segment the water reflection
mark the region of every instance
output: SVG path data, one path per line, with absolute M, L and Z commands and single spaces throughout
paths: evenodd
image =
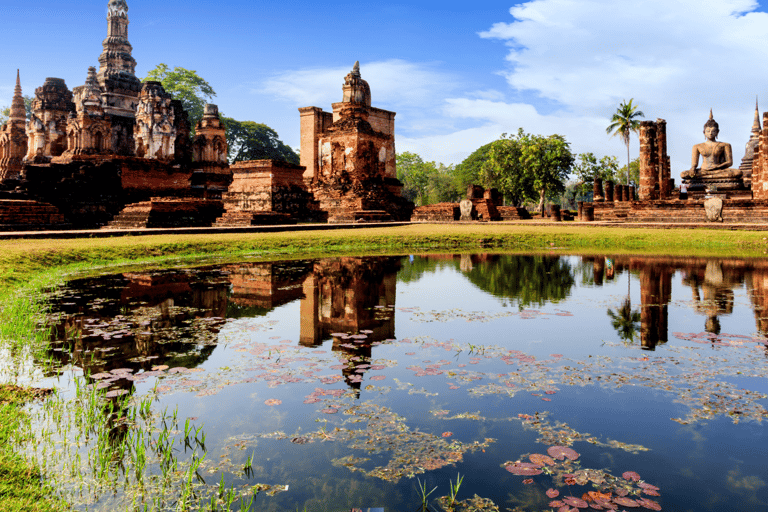
M 657 345 L 668 341 L 669 305 L 672 299 L 673 276 L 679 272 L 682 284 L 690 288 L 694 311 L 704 317 L 703 331 L 718 335 L 721 331 L 720 317 L 733 314 L 735 289 L 746 287 L 754 309 L 757 332 L 768 335 L 768 262 L 760 260 L 715 259 L 695 258 L 619 256 L 611 258 L 601 257 L 582 257 L 582 265 L 593 269 L 593 285 L 602 287 L 606 268 L 613 267 L 616 276 L 625 273 L 634 273 L 640 282 L 641 302 L 639 314 L 632 309 L 629 294 L 616 311 L 609 307 L 608 314 L 614 327 L 622 340 L 632 341 L 639 330 L 642 348 L 653 350 Z
M 627 278 L 628 296 L 617 306 L 607 308 L 607 320 L 623 342 L 632 343 L 638 335 L 642 348 L 650 350 L 669 341 L 669 308 L 675 276 L 691 293 L 693 310 L 703 317 L 704 331 L 720 335 L 720 319 L 734 312 L 734 289 L 745 287 L 753 305 L 758 333 L 768 334 L 768 262 L 753 260 L 619 256 L 585 256 L 574 266 L 575 259 L 550 255 L 523 255 L 466 254 L 405 257 L 334 258 L 309 261 L 228 264 L 217 268 L 128 273 L 73 281 L 55 295 L 52 305 L 54 354 L 63 364 L 74 363 L 92 375 L 127 368 L 133 373 L 150 372 L 158 365 L 193 369 L 207 359 L 216 345 L 220 326 L 228 318 L 260 317 L 277 307 L 300 300 L 300 346 L 316 347 L 333 337 L 333 351 L 359 356 L 358 362 L 371 358 L 371 344 L 395 338 L 395 307 L 397 282 L 415 282 L 426 274 L 448 267 L 480 289 L 519 309 L 561 301 L 573 293 L 577 275 L 581 274 L 582 284 L 599 287 Z M 344 370 L 344 379 L 350 387 L 359 388 L 359 374 L 366 370 L 352 365 Z M 640 305 L 634 308 L 628 293 L 632 277 L 640 284 Z M 113 386 L 132 391 L 132 380 L 120 379 Z M 365 333 L 365 343 L 356 343 L 348 335 Z

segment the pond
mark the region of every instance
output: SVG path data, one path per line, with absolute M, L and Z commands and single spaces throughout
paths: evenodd
M 57 397 L 32 411 L 39 441 L 26 454 L 42 465 L 62 495 L 79 510 L 253 509 L 262 511 L 437 510 L 768 510 L 765 419 L 768 414 L 768 261 L 731 259 L 479 254 L 437 254 L 230 264 L 200 268 L 127 273 L 75 280 L 50 293 L 51 353 L 58 365 L 40 384 L 57 387 Z

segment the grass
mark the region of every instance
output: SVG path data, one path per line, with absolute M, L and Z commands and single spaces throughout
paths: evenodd
M 712 257 L 765 257 L 768 247 L 765 232 L 706 229 L 685 230 L 632 227 L 607 228 L 571 223 L 557 224 L 536 222 L 528 225 L 480 224 L 415 225 L 364 229 L 273 233 L 142 236 L 98 239 L 30 240 L 0 241 L 0 347 L 16 355 L 11 360 L 22 360 L 21 354 L 44 354 L 49 335 L 38 328 L 45 313 L 42 292 L 75 275 L 175 266 L 188 266 L 236 260 L 268 260 L 319 257 L 338 255 L 403 254 L 438 252 L 534 252 L 608 254 L 634 254 Z M 26 462 L 12 447 L 31 438 L 24 428 L 26 417 L 21 405 L 36 396 L 36 392 L 11 385 L 0 385 L 0 505 L 5 510 L 61 510 L 66 506 L 57 501 L 41 476 L 39 468 Z M 23 363 L 19 361 L 17 368 L 6 372 L 15 385 L 23 377 Z M 191 437 L 190 426 L 185 426 L 185 441 Z
M 44 481 L 38 469 L 28 464 L 23 457 L 14 451 L 13 446 L 19 443 L 33 440 L 24 427 L 27 419 L 22 407 L 27 401 L 39 398 L 46 394 L 47 390 L 32 389 L 3 384 L 0 388 L 0 504 L 4 511 L 56 511 L 65 509 L 66 505 L 55 498 L 52 490 Z

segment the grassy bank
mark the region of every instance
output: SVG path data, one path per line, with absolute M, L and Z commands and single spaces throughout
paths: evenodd
M 20 442 L 35 442 L 23 428 L 27 418 L 21 408 L 25 402 L 39 398 L 46 394 L 44 390 L 24 388 L 0 384 L 0 504 L 5 511 L 56 511 L 65 509 L 66 505 L 51 498 L 52 490 L 43 481 L 38 469 L 30 466 L 22 457 L 13 450 L 13 444 Z
M 31 240 L 0 241 L 0 349 L 45 351 L 48 336 L 37 328 L 44 313 L 42 292 L 71 276 L 129 268 L 143 268 L 202 264 L 227 260 L 301 258 L 341 255 L 426 253 L 431 252 L 534 252 L 608 254 L 642 254 L 711 257 L 764 257 L 768 246 L 765 232 L 626 228 L 599 228 L 574 224 L 556 224 L 532 223 L 528 225 L 482 224 L 440 225 L 417 225 L 356 230 L 311 231 L 252 234 L 223 234 L 121 237 L 101 239 Z M 60 509 L 60 503 L 40 501 L 47 492 L 36 469 L 29 466 L 10 448 L 23 430 L 24 416 L 21 405 L 31 397 L 21 387 L 0 386 L 0 458 L 3 462 L 0 466 L 0 505 L 9 510 L 23 510 L 23 496 L 31 497 L 36 510 Z

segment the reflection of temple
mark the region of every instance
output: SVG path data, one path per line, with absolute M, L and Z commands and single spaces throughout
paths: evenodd
M 227 265 L 222 268 L 228 275 L 228 279 L 231 284 L 231 292 L 226 316 L 229 318 L 262 315 L 277 307 L 302 298 L 303 294 L 302 282 L 304 278 L 311 270 L 312 266 L 310 262 L 300 261 L 298 262 L 273 262 Z
M 682 271 L 682 283 L 691 288 L 694 310 L 705 316 L 704 327 L 706 331 L 715 334 L 720 334 L 720 316 L 732 314 L 734 306 L 734 289 L 745 284 L 754 306 L 757 330 L 764 335 L 768 335 L 768 262 L 760 260 L 718 260 L 699 258 L 659 257 L 641 257 L 621 256 L 611 259 L 600 257 L 583 257 L 584 262 L 592 265 L 595 285 L 601 286 L 607 260 L 612 261 L 617 275 L 630 270 L 638 273 L 641 288 L 640 325 L 641 343 L 643 348 L 652 349 L 659 343 L 665 343 L 668 339 L 668 305 L 671 300 L 672 277 L 675 271 Z
M 645 349 L 653 350 L 658 343 L 666 343 L 668 339 L 668 305 L 671 300 L 671 290 L 673 269 L 666 265 L 655 265 L 651 264 L 641 267 L 640 272 L 641 300 L 641 346 Z
M 349 386 L 359 390 L 359 376 L 366 370 L 371 354 L 371 342 L 394 338 L 394 314 L 395 290 L 399 258 L 371 258 L 329 259 L 304 261 L 229 264 L 218 268 L 128 273 L 105 277 L 72 281 L 52 306 L 51 316 L 59 319 L 53 327 L 53 355 L 63 363 L 81 366 L 86 374 L 96 374 L 120 368 L 149 371 L 155 365 L 195 367 L 208 358 L 217 343 L 219 327 L 225 318 L 251 317 L 264 315 L 274 308 L 301 299 L 301 346 L 317 346 L 336 332 L 357 334 L 363 331 L 369 333 L 364 343 L 356 343 L 351 339 L 334 338 L 331 350 L 359 357 L 341 372 Z M 131 391 L 134 382 L 121 378 L 110 386 Z
M 301 344 L 305 346 L 317 346 L 332 333 L 339 332 L 357 333 L 363 330 L 373 331 L 368 336 L 368 341 L 378 341 L 394 337 L 394 314 L 386 308 L 395 304 L 396 282 L 399 258 L 340 258 L 321 260 L 315 263 L 313 273 L 309 275 L 304 283 L 304 298 L 301 305 Z

